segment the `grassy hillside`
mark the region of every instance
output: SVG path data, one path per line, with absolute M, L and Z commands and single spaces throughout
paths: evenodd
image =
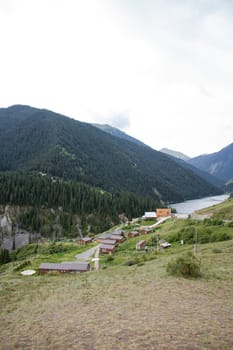
M 233 198 L 231 198 L 221 203 L 204 209 L 197 211 L 198 214 L 203 215 L 211 215 L 211 218 L 215 219 L 226 220 L 233 220 Z
M 193 245 L 173 243 L 171 248 L 157 253 L 151 251 L 145 259 L 145 252 L 139 253 L 141 262 L 131 266 L 126 266 L 125 261 L 133 258 L 135 241 L 129 240 L 122 244 L 112 260 L 106 257 L 101 260 L 100 270 L 78 275 L 49 275 L 24 277 L 12 269 L 13 263 L 8 264 L 4 273 L 0 275 L 1 288 L 0 293 L 1 333 L 0 332 L 1 349 L 74 349 L 86 350 L 98 349 L 103 350 L 130 349 L 231 349 L 233 345 L 232 333 L 233 319 L 233 301 L 232 297 L 233 279 L 233 267 L 232 262 L 233 240 L 198 245 L 198 257 L 201 261 L 202 271 L 202 278 L 196 280 L 171 277 L 166 273 L 166 266 L 170 260 L 193 249 Z M 162 237 L 176 233 L 188 226 L 188 221 L 178 221 L 170 220 L 155 231 Z M 63 256 L 72 260 L 72 251 Z M 61 257 L 55 254 L 53 261 L 60 261 Z M 39 261 L 34 260 L 31 266 L 36 267 Z M 148 240 L 152 237 L 146 236 Z
M 165 201 L 174 202 L 182 201 L 185 199 L 201 197 L 220 193 L 220 190 L 195 174 L 190 169 L 185 169 L 167 156 L 148 147 L 142 146 L 130 141 L 113 136 L 89 124 L 80 122 L 46 110 L 42 110 L 24 106 L 13 106 L 6 109 L 0 109 L 0 147 L 1 151 L 0 164 L 0 171 L 22 170 L 27 171 L 41 171 L 50 175 L 82 182 L 93 186 L 102 188 L 110 192 L 121 191 L 131 192 L 140 197 L 160 198 Z

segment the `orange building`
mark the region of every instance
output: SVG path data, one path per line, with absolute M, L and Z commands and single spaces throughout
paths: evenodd
M 171 208 L 158 208 L 160 209 L 156 209 L 156 212 L 157 218 L 163 217 L 167 217 L 171 216 Z

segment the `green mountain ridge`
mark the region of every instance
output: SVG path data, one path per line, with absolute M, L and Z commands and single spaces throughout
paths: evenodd
M 224 187 L 224 181 L 214 176 L 209 173 L 198 168 L 188 163 L 188 160 L 191 159 L 191 158 L 184 154 L 180 152 L 171 150 L 166 148 L 164 148 L 159 151 L 165 154 L 175 161 L 184 168 L 188 169 L 195 173 L 195 174 L 199 176 L 209 183 L 215 186 L 222 188 Z M 151 148 L 140 141 L 128 135 L 120 130 L 109 125 L 95 124 L 93 124 L 93 125 L 110 134 L 118 137 L 122 139 L 126 139 L 130 141 L 141 145 L 147 147 Z
M 204 171 L 205 171 L 214 176 L 225 182 L 227 182 L 233 178 L 233 143 L 232 143 L 219 151 L 211 154 L 203 155 L 193 158 L 188 161 L 188 163 Z
M 167 156 L 150 148 L 111 135 L 87 123 L 81 122 L 44 109 L 38 109 L 27 106 L 18 105 L 7 108 L 0 109 L 0 147 L 1 151 L 0 166 L 0 171 L 32 171 L 43 172 L 53 176 L 77 181 L 112 192 L 125 191 L 133 193 L 138 197 L 148 197 L 156 200 L 160 199 L 166 202 L 175 202 L 220 193 L 219 189 L 197 176 L 190 169 L 185 169 Z

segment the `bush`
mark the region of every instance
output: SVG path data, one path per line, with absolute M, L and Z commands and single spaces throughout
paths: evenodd
M 218 233 L 212 233 L 210 237 L 210 241 L 212 242 L 216 242 L 230 240 L 231 238 L 229 234 L 222 232 Z
M 115 258 L 111 255 L 108 255 L 106 259 L 107 262 L 112 262 L 114 259 Z
M 4 248 L 2 249 L 0 249 L 0 264 L 5 264 L 11 261 L 11 256 L 10 258 L 9 250 L 8 250 Z
M 224 252 L 222 250 L 218 248 L 214 248 L 212 251 L 213 253 L 218 254 Z
M 14 269 L 14 271 L 18 271 L 26 267 L 26 266 L 31 264 L 31 261 L 30 260 L 26 260 L 17 265 Z
M 138 262 L 135 260 L 129 260 L 125 262 L 124 265 L 128 266 L 132 266 L 137 264 Z
M 200 260 L 195 257 L 191 252 L 187 254 L 179 257 L 170 261 L 167 266 L 167 271 L 170 275 L 175 276 L 187 278 L 196 278 L 201 277 L 200 262 Z
M 26 245 L 21 247 L 16 250 L 15 250 L 11 252 L 11 256 L 12 260 L 23 260 L 27 259 L 27 258 L 32 256 L 37 253 L 38 249 L 38 245 L 36 244 L 28 244 Z
M 57 243 L 53 242 L 48 245 L 41 246 L 40 249 L 40 253 L 51 255 L 53 254 L 60 253 L 67 251 L 67 247 L 65 246 L 61 243 L 55 244 Z

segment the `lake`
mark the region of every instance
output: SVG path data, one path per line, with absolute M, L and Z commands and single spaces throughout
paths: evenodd
M 206 197 L 198 199 L 192 200 L 188 200 L 184 202 L 169 205 L 173 208 L 175 208 L 178 214 L 183 214 L 187 215 L 192 213 L 197 210 L 221 203 L 229 197 L 229 195 L 225 194 L 223 195 L 214 196 L 210 197 Z

